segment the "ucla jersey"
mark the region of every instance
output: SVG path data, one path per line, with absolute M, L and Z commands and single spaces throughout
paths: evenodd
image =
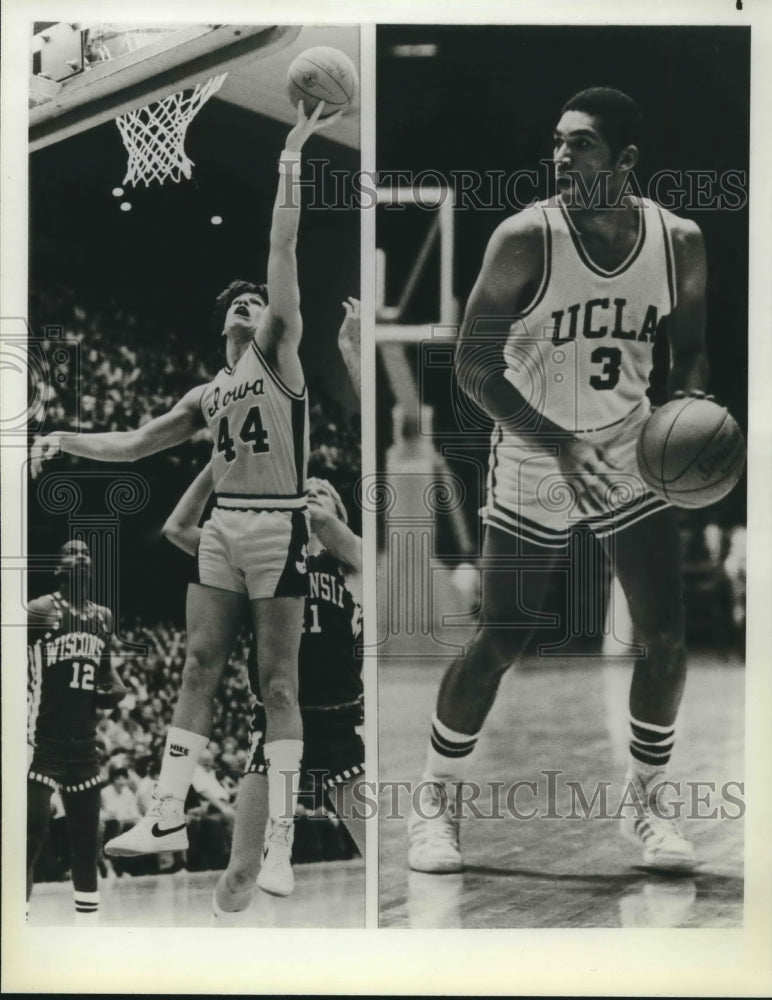
M 253 340 L 233 368 L 224 367 L 203 391 L 200 403 L 213 440 L 212 471 L 218 507 L 244 509 L 291 509 L 305 506 L 304 490 L 309 438 L 307 392 L 294 393 L 280 379 Z
M 538 216 L 544 232 L 544 265 L 542 281 L 533 301 L 512 326 L 506 346 L 507 378 L 533 407 L 562 428 L 574 432 L 595 432 L 622 421 L 642 403 L 649 383 L 653 346 L 659 324 L 675 307 L 676 289 L 671 236 L 672 215 L 649 201 L 638 199 L 638 230 L 636 242 L 625 260 L 612 270 L 604 270 L 590 259 L 566 210 L 558 198 L 528 208 Z
M 83 614 L 74 611 L 58 592 L 51 595 L 55 619 L 50 625 L 37 627 L 31 632 L 28 650 L 28 742 L 33 747 L 55 750 L 64 758 L 71 760 L 86 759 L 96 754 L 95 734 L 97 721 L 96 706 L 97 673 L 110 641 L 103 610 L 90 602 Z

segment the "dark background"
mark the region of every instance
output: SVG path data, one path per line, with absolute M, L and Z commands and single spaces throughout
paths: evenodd
M 194 164 L 192 180 L 134 189 L 127 185 L 123 198 L 110 193 L 123 182 L 127 156 L 116 125 L 110 122 L 36 152 L 30 158 L 30 321 L 36 338 L 52 325 L 72 326 L 73 302 L 91 317 L 110 317 L 108 328 L 102 323 L 98 336 L 155 353 L 160 367 L 172 345 L 194 351 L 197 361 L 212 374 L 223 364 L 222 341 L 210 324 L 215 296 L 234 278 L 264 281 L 271 213 L 278 178 L 277 160 L 289 127 L 213 98 L 203 107 L 189 129 L 186 148 Z M 357 421 L 359 408 L 337 349 L 337 333 L 343 317 L 342 301 L 349 295 L 359 296 L 359 215 L 355 209 L 309 210 L 310 193 L 305 195 L 300 227 L 298 259 L 304 329 L 301 353 L 312 398 L 332 398 L 348 420 Z M 206 457 L 207 448 L 188 444 L 166 454 L 113 470 L 143 474 L 152 491 L 145 511 L 126 516 L 119 555 L 121 613 L 181 619 L 185 586 L 194 564 L 160 537 L 160 527 Z M 67 521 L 40 508 L 36 481 L 29 493 L 29 549 L 31 556 L 56 552 L 68 535 Z M 358 170 L 359 153 L 315 135 L 304 148 L 305 157 L 327 157 L 336 170 Z M 164 373 L 165 384 L 179 394 L 204 380 L 198 368 Z M 109 473 L 110 465 L 80 463 L 66 455 L 45 466 L 54 473 L 68 468 Z M 50 575 L 32 572 L 29 591 L 34 594 L 53 589 Z M 81 350 L 81 391 L 88 391 L 92 360 Z M 95 514 L 102 505 L 103 488 L 96 484 L 89 502 Z M 132 202 L 132 211 L 120 211 L 121 201 Z M 222 216 L 222 226 L 211 225 L 212 215 Z M 66 426 L 74 427 L 75 414 L 69 414 Z
M 718 27 L 555 27 L 402 25 L 378 27 L 377 162 L 378 170 L 438 171 L 448 177 L 451 170 L 512 171 L 538 168 L 540 160 L 551 157 L 552 132 L 566 99 L 587 86 L 608 85 L 626 91 L 639 103 L 645 120 L 636 175 L 644 191 L 651 174 L 661 170 L 749 171 L 750 29 Z M 687 206 L 675 212 L 698 222 L 704 234 L 709 267 L 707 347 L 711 368 L 710 389 L 747 429 L 747 386 L 748 210 L 694 210 Z M 493 230 L 514 208 L 490 211 L 462 209 L 456 211 L 455 291 L 462 309 L 476 277 L 487 241 Z M 378 222 L 378 245 L 387 250 L 388 301 L 392 302 L 427 222 L 426 213 L 412 212 L 414 218 L 381 209 Z M 454 430 L 446 373 L 429 379 L 425 397 L 435 404 L 435 429 Z M 745 480 L 709 514 L 724 523 L 745 522 Z M 427 282 L 420 290 L 407 322 L 435 321 L 436 287 Z M 437 45 L 437 55 L 421 58 L 395 55 L 392 46 L 429 43 Z M 380 447 L 388 445 L 390 393 L 379 392 Z M 536 196 L 544 199 L 554 192 L 546 185 Z M 409 253 L 399 253 L 400 240 L 412 248 Z

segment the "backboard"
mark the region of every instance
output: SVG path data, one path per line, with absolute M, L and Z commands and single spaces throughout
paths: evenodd
M 31 152 L 210 78 L 248 60 L 264 56 L 290 45 L 301 31 L 299 26 L 168 24 L 92 24 L 65 22 L 35 25 L 31 55 L 29 135 Z

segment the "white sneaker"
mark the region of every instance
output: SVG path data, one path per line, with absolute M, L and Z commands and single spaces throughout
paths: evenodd
M 638 808 L 628 811 L 622 820 L 621 832 L 626 839 L 640 847 L 643 852 L 642 862 L 646 867 L 666 871 L 691 871 L 697 863 L 693 845 L 680 830 L 674 817 L 677 813 L 674 788 L 658 772 L 645 784 L 640 778 L 628 776 L 627 780 L 632 784 L 638 799 Z
M 183 801 L 169 797 L 161 799 L 153 799 L 151 807 L 143 818 L 131 829 L 107 842 L 104 849 L 107 856 L 126 857 L 170 851 L 183 851 L 188 849 L 188 841 Z
M 269 819 L 266 829 L 262 863 L 257 879 L 257 885 L 262 891 L 275 896 L 289 896 L 294 888 L 294 876 L 291 864 L 291 857 L 294 833 L 294 821 Z
M 420 811 L 414 809 L 408 819 L 408 864 L 414 871 L 438 874 L 460 872 L 463 864 L 459 846 L 459 821 L 455 814 L 455 793 L 444 783 L 425 781 L 421 789 L 418 803 Z

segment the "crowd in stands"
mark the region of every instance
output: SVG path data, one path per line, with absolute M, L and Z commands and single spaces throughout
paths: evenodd
M 33 415 L 31 431 L 38 433 L 75 428 L 85 431 L 119 431 L 137 427 L 169 409 L 188 389 L 211 378 L 221 363 L 215 354 L 206 357 L 182 335 L 156 326 L 115 302 L 85 304 L 65 285 L 37 290 L 32 281 L 30 323 L 35 335 L 30 347 L 39 353 L 30 366 L 30 399 L 42 403 Z M 135 822 L 148 808 L 179 689 L 185 654 L 185 631 L 172 621 L 123 623 L 116 667 L 128 694 L 116 710 L 102 713 L 97 732 L 102 758 L 102 839 L 110 839 Z M 237 791 L 246 762 L 252 701 L 245 668 L 249 636 L 243 633 L 226 668 L 215 701 L 211 741 L 196 772 L 186 806 L 191 846 L 186 856 L 113 860 L 100 858 L 103 876 L 134 875 L 162 870 L 222 868 L 227 862 Z M 360 469 L 360 424 L 316 382 L 310 390 L 311 442 L 310 474 L 328 477 L 345 497 L 350 497 Z M 354 844 L 318 810 L 312 836 L 301 822 L 296 837 L 296 861 L 352 856 Z M 51 835 L 36 870 L 37 881 L 64 878 L 69 866 L 66 826 L 60 800 L 53 795 Z M 176 484 L 189 471 L 191 476 L 208 461 L 211 445 L 206 431 L 201 431 L 190 445 L 164 455 L 161 464 L 144 470 L 152 486 L 174 466 Z M 315 804 L 298 812 L 308 822 Z
M 83 431 L 119 431 L 138 427 L 171 408 L 187 390 L 212 378 L 222 362 L 215 349 L 207 357 L 182 333 L 163 328 L 113 301 L 99 306 L 83 304 L 68 286 L 46 287 L 45 292 L 36 292 L 34 283 L 31 294 L 30 323 L 36 337 L 37 363 L 30 366 L 30 398 L 39 402 L 35 431 L 47 433 L 58 429 L 79 429 Z M 311 473 L 326 476 L 342 491 L 359 477 L 360 464 L 360 421 L 345 413 L 339 402 L 331 397 L 319 379 L 310 388 Z M 177 449 L 165 457 L 176 468 L 185 460 L 194 472 L 206 462 L 211 442 L 206 431 L 200 431 L 182 454 Z

